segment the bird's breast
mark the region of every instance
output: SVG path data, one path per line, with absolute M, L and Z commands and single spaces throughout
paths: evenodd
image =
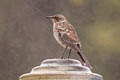
M 55 27 L 54 25 L 53 29 L 53 33 L 56 40 L 62 47 L 66 47 L 63 41 L 62 41 L 60 36 Z

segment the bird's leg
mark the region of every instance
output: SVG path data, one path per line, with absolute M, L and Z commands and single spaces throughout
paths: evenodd
M 60 57 L 62 60 L 67 49 L 67 45 L 61 57 Z
M 69 60 L 70 56 L 72 49 L 70 49 L 68 57 Z

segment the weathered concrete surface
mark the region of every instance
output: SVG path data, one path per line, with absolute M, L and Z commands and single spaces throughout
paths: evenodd
M 22 74 L 24 75 L 20 76 L 20 80 L 65 80 L 63 79 L 70 80 L 104 80 L 101 78 L 103 77 L 99 75 L 91 72 L 91 71 L 88 67 L 82 66 L 80 62 L 78 60 L 70 59 L 47 59 L 49 60 L 44 60 L 41 65 L 34 68 L 32 70 L 30 73 Z

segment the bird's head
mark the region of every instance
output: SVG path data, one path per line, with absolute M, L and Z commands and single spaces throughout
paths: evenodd
M 67 21 L 65 17 L 61 14 L 57 14 L 52 16 L 47 16 L 47 18 L 51 18 L 53 22 L 54 23 L 58 22 Z

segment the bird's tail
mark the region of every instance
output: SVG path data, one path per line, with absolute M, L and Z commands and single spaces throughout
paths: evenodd
M 77 53 L 80 57 L 80 61 L 83 66 L 86 66 L 90 68 L 91 69 L 93 69 L 88 60 L 84 53 L 83 54 L 82 50 L 78 51 Z

